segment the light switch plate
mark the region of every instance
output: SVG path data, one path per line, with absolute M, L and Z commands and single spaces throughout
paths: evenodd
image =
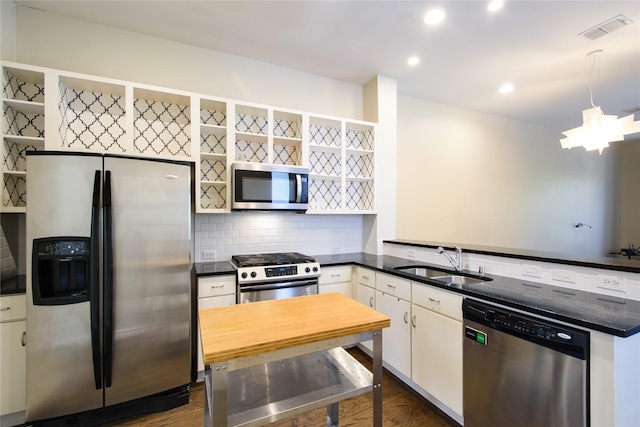
M 538 278 L 542 278 L 543 272 L 543 271 L 542 267 L 533 265 L 522 264 L 522 274 L 525 276 L 535 277 Z
M 571 283 L 575 283 L 575 271 L 571 270 L 561 269 L 553 269 L 553 280 Z

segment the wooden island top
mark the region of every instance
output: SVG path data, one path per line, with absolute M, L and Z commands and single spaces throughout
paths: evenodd
M 330 293 L 259 302 L 199 310 L 199 319 L 203 359 L 205 365 L 232 360 L 305 344 L 362 333 L 390 327 L 390 318 L 350 298 L 338 293 Z

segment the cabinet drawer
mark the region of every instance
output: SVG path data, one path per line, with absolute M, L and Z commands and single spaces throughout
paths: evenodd
M 24 320 L 26 317 L 26 295 L 13 295 L 9 296 L 4 296 L 0 297 L 0 322 L 20 320 Z
M 334 283 L 351 282 L 352 279 L 351 274 L 352 271 L 351 266 L 340 266 L 336 267 L 330 267 L 322 268 L 321 272 L 321 276 L 319 278 L 319 285 L 329 284 Z
M 214 296 L 236 294 L 236 285 L 235 276 L 231 275 L 225 275 L 223 276 L 211 276 L 198 278 L 198 298 L 209 297 Z
M 426 285 L 420 284 L 413 282 L 412 287 L 413 303 L 417 305 L 425 308 L 456 320 L 462 321 L 462 297 L 453 293 L 445 291 Z
M 411 281 L 382 273 L 376 273 L 376 289 L 387 294 L 409 301 L 411 300 Z
M 376 281 L 375 271 L 361 267 L 357 267 L 356 272 L 356 284 L 360 284 L 371 287 L 375 287 L 375 279 Z

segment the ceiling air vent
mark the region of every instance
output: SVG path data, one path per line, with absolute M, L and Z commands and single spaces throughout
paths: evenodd
M 631 19 L 621 14 L 620 14 L 585 31 L 577 35 L 583 36 L 589 39 L 594 40 L 606 35 L 611 32 L 630 24 L 634 22 Z

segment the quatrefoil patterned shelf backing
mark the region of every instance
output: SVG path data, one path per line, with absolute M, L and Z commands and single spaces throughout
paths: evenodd
M 320 210 L 340 210 L 342 201 L 341 196 L 341 183 L 339 179 L 342 174 L 342 158 L 339 151 L 323 151 L 312 147 L 310 154 L 311 173 L 337 179 L 312 178 L 310 184 L 310 208 Z M 373 164 L 373 154 L 365 151 L 373 149 L 373 130 L 363 130 L 347 129 L 345 133 L 346 145 L 348 149 L 364 151 L 360 153 L 347 154 L 345 161 L 346 175 L 350 178 L 359 178 L 368 179 L 373 178 L 374 169 Z M 348 210 L 373 210 L 373 181 L 355 181 L 347 180 L 345 191 L 346 200 L 345 207 Z M 342 147 L 341 129 L 337 127 L 311 124 L 309 129 L 311 143 L 318 146 L 338 149 Z
M 16 110 L 6 104 L 3 109 L 3 123 L 2 127 L 6 135 L 40 138 L 44 138 L 44 114 L 26 113 Z M 22 101 L 44 103 L 44 84 L 20 81 L 5 69 L 3 75 L 3 98 Z M 42 147 L 29 144 L 18 144 L 3 138 L 4 149 L 3 166 L 5 172 L 26 172 L 26 151 L 39 151 Z M 4 207 L 26 207 L 26 181 L 25 176 L 5 174 L 4 179 L 3 194 Z
M 62 80 L 59 84 L 61 100 L 59 107 L 59 112 L 62 119 L 59 130 L 63 147 L 85 150 L 107 151 L 114 153 L 126 153 L 131 152 L 135 154 L 186 157 L 191 157 L 190 127 L 190 106 L 138 98 L 134 100 L 134 125 L 133 146 L 130 150 L 125 145 L 125 100 L 123 96 L 106 93 L 100 93 L 76 89 L 66 86 Z

